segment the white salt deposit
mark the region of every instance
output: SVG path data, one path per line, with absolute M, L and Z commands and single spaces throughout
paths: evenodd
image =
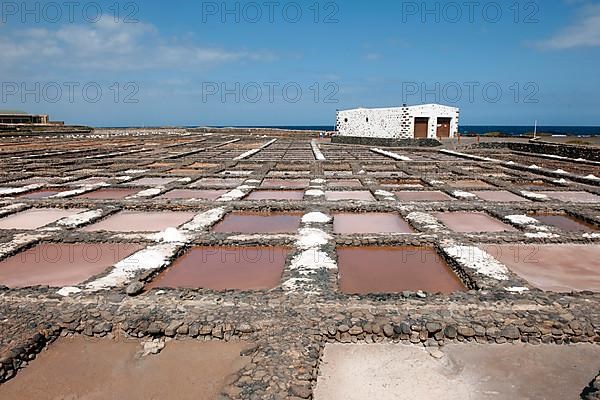
M 375 193 L 376 196 L 381 196 L 394 198 L 395 197 L 394 193 L 388 191 L 382 190 L 377 190 Z
M 488 253 L 475 246 L 453 245 L 455 246 L 443 247 L 443 250 L 460 264 L 464 267 L 473 270 L 482 275 L 498 280 L 509 280 L 509 272 L 508 268 L 499 262 Z
M 260 147 L 256 149 L 251 150 L 244 153 L 239 156 L 234 158 L 234 160 L 242 160 L 250 157 L 258 153 L 265 148 L 277 141 L 277 139 L 273 139 Z
M 313 228 L 303 228 L 299 230 L 297 246 L 302 249 L 309 249 L 325 245 L 333 238 L 328 234 L 321 229 Z
M 457 190 L 452 192 L 453 196 L 464 199 L 472 199 L 477 197 L 476 195 L 465 191 Z
M 196 216 L 189 222 L 185 224 L 181 227 L 181 230 L 186 231 L 202 231 L 208 228 L 217 222 L 222 219 L 226 212 L 224 208 L 218 207 L 207 211 Z
M 559 235 L 551 233 L 545 232 L 540 232 L 534 233 L 528 232 L 524 235 L 528 238 L 536 239 L 553 238 L 557 238 L 560 236 Z
M 403 156 L 392 152 L 381 150 L 383 149 L 376 148 L 372 148 L 371 151 L 390 158 L 401 161 L 412 161 L 412 159 L 406 156 Z
M 320 149 L 316 140 L 317 139 L 313 139 L 311 142 L 311 147 L 314 154 L 316 160 L 321 161 L 327 160 L 323 154 Z
M 57 221 L 57 225 L 68 228 L 74 228 L 85 225 L 96 219 L 100 218 L 103 214 L 103 209 L 93 210 L 87 211 L 70 216 L 60 219 L 62 220 Z
M 548 198 L 549 197 L 545 195 L 540 193 L 537 193 L 529 191 L 522 191 L 519 193 L 525 197 L 532 199 L 541 200 L 547 200 Z
M 127 197 L 126 199 L 146 198 L 155 196 L 159 194 L 166 189 L 160 185 L 159 187 L 151 188 L 144 190 L 141 191 L 134 195 Z
M 528 291 L 530 290 L 526 287 L 510 287 L 505 289 L 506 291 L 516 293 L 523 293 Z
M 25 193 L 31 191 L 39 189 L 40 188 L 44 186 L 40 184 L 31 184 L 33 185 L 29 185 L 21 187 L 16 187 L 0 188 L 0 196 L 5 196 Z
M 163 231 L 152 235 L 154 240 L 158 242 L 171 243 L 185 243 L 189 238 L 181 231 L 174 227 L 170 227 Z
M 425 228 L 432 230 L 442 230 L 446 228 L 435 218 L 431 215 L 427 213 L 421 212 L 412 212 L 407 215 L 407 219 L 411 222 L 425 226 Z
M 138 273 L 142 271 L 153 270 L 157 270 L 166 266 L 170 260 L 174 257 L 180 246 L 179 244 L 159 244 L 147 248 L 132 255 L 117 263 L 107 275 L 96 280 L 86 285 L 86 289 L 90 291 L 96 291 L 121 286 L 129 282 Z
M 310 189 L 305 192 L 305 196 L 314 197 L 320 197 L 325 195 L 324 191 L 319 189 Z
M 310 275 L 321 269 L 337 269 L 337 265 L 335 261 L 329 257 L 327 253 L 317 249 L 309 249 L 302 252 L 293 258 L 290 265 L 290 270 L 298 271 L 302 275 Z
M 537 219 L 530 217 L 526 215 L 509 215 L 504 218 L 506 219 L 514 224 L 519 225 L 532 225 L 539 224 L 539 222 Z
M 56 293 L 59 295 L 65 297 L 82 292 L 82 290 L 76 287 L 63 287 Z
M 305 214 L 302 218 L 302 223 L 308 224 L 319 223 L 327 223 L 331 221 L 331 217 L 321 212 L 310 212 L 312 213 Z

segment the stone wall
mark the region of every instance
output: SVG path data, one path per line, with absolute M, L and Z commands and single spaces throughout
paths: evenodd
M 365 145 L 387 147 L 435 147 L 440 146 L 443 144 L 435 139 L 401 139 L 379 138 L 348 136 L 332 136 L 332 143 L 346 144 Z
M 506 142 L 491 142 L 487 143 L 480 143 L 472 146 L 476 148 L 497 149 L 507 149 L 517 151 L 539 154 L 545 154 L 576 159 L 582 159 L 594 161 L 600 161 L 600 151 L 595 147 L 582 146 L 559 144 L 544 142 L 528 143 Z

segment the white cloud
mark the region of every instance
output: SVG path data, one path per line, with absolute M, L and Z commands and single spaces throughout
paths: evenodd
M 116 71 L 173 68 L 202 68 L 224 63 L 246 60 L 253 61 L 272 61 L 277 59 L 276 55 L 267 51 L 250 51 L 245 49 L 227 50 L 222 48 L 203 46 L 196 43 L 182 43 L 179 39 L 164 40 L 152 24 L 115 22 L 112 18 L 105 18 L 94 24 L 82 25 L 65 25 L 53 30 L 42 28 L 25 29 L 0 37 L 0 51 L 3 61 L 0 71 L 11 66 L 16 66 L 42 64 L 47 67 L 52 67 Z
M 365 54 L 364 58 L 369 61 L 373 61 L 380 60 L 382 57 L 383 56 L 379 53 L 368 53 L 366 54 Z
M 595 4 L 582 7 L 577 17 L 571 26 L 565 28 L 550 38 L 537 43 L 537 47 L 544 49 L 554 49 L 558 50 L 582 47 L 595 47 L 600 46 L 600 4 Z

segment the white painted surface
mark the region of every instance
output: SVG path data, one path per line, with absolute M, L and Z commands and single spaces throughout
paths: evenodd
M 397 139 L 414 139 L 415 118 L 429 118 L 428 131 L 428 138 L 437 138 L 438 118 L 451 118 L 450 129 L 450 137 L 455 137 L 458 131 L 459 112 L 458 108 L 435 104 L 425 104 L 421 105 L 370 109 L 363 108 L 338 111 L 337 115 L 336 130 L 339 136 Z

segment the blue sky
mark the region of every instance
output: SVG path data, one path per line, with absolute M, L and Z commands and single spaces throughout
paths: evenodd
M 0 29 L 0 72 L 2 88 L 0 109 L 18 109 L 38 113 L 48 113 L 56 120 L 101 126 L 188 125 L 333 125 L 337 109 L 437 102 L 462 107 L 461 124 L 530 125 L 536 118 L 544 125 L 600 125 L 600 73 L 600 2 L 578 0 L 443 2 L 425 1 L 291 1 L 225 2 L 179 1 L 171 5 L 164 1 L 110 2 L 2 2 Z

